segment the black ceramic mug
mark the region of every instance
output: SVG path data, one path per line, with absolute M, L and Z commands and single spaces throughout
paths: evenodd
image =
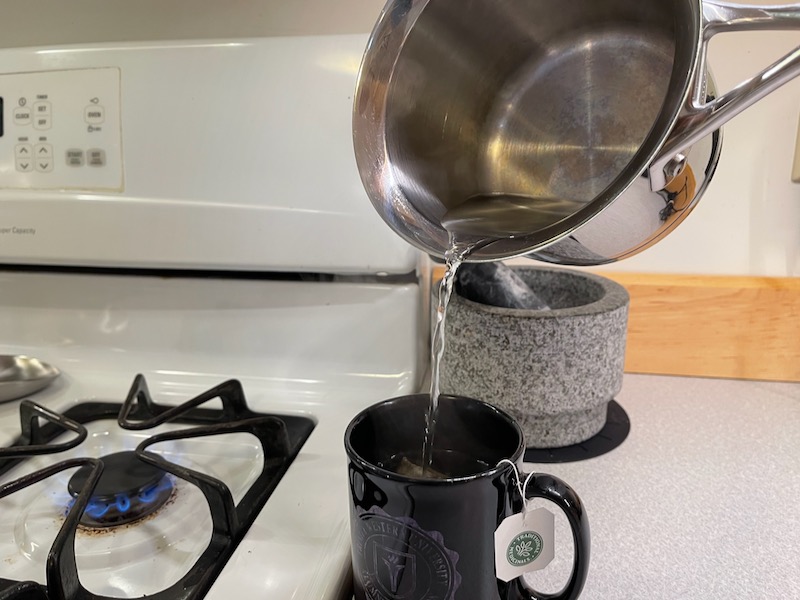
M 564 511 L 572 529 L 575 554 L 571 577 L 559 595 L 537 594 L 526 589 L 519 577 L 507 583 L 496 578 L 494 533 L 503 519 L 522 510 L 515 470 L 504 458 L 518 465 L 524 452 L 523 432 L 509 415 L 486 403 L 468 398 L 441 396 L 435 432 L 433 469 L 445 472 L 446 478 L 426 478 L 395 473 L 399 456 L 420 456 L 430 396 L 422 394 L 391 399 L 375 405 L 358 414 L 346 429 L 345 444 L 349 460 L 351 534 L 355 600 L 528 600 L 532 599 L 569 600 L 579 597 L 587 576 L 590 546 L 588 522 L 580 498 L 566 483 L 550 475 L 535 474 L 525 489 L 527 498 L 539 497 L 552 501 Z

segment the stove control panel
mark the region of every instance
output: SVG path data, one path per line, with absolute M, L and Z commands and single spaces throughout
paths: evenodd
M 88 69 L 6 74 L 0 74 L 0 189 L 65 189 L 121 191 L 123 187 L 120 105 L 120 71 L 116 68 Z

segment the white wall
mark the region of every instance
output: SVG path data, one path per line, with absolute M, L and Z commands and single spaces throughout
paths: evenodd
M 736 117 L 723 127 L 722 155 L 717 172 L 707 192 L 691 215 L 669 237 L 634 257 L 601 268 L 607 270 L 646 272 L 743 275 L 800 276 L 800 184 L 791 183 L 791 172 L 800 113 L 800 77 Z M 724 91 L 751 76 L 800 44 L 800 31 L 794 32 L 751 32 L 720 35 L 712 41 L 709 62 L 719 90 Z M 514 263 L 525 264 L 526 259 L 516 259 Z
M 32 2 L 3 2 L 3 12 L 0 18 L 0 46 L 8 48 L 101 42 L 242 38 L 282 35 L 369 33 L 380 12 L 385 0 L 68 0 L 36 0 Z

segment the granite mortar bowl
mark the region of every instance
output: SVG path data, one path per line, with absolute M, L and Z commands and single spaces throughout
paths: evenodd
M 441 390 L 446 393 L 483 399 L 509 412 L 524 430 L 527 447 L 544 448 L 564 447 L 584 441 L 597 434 L 605 426 L 608 402 L 621 390 L 624 362 L 629 296 L 622 286 L 604 277 L 572 270 L 532 267 L 514 267 L 515 271 L 552 310 L 511 309 L 483 304 L 462 296 L 457 286 L 452 296 L 447 314 L 445 354 L 441 368 Z

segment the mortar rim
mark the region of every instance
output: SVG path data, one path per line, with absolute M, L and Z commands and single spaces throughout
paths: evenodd
M 610 313 L 629 305 L 630 297 L 626 289 L 618 283 L 606 277 L 573 269 L 532 266 L 526 266 L 508 265 L 514 270 L 518 272 L 538 271 L 539 272 L 565 274 L 592 281 L 600 285 L 603 289 L 604 293 L 601 298 L 593 302 L 578 306 L 559 308 L 551 308 L 550 310 L 524 309 L 501 307 L 480 303 L 461 296 L 454 287 L 451 299 L 451 304 L 460 304 L 473 311 L 489 314 L 514 318 L 539 319 L 547 319 L 597 315 Z M 432 291 L 435 296 L 437 286 L 432 286 Z

